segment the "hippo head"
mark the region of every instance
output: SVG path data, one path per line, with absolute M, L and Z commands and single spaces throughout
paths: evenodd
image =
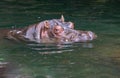
M 57 19 L 47 20 L 47 22 L 49 25 L 49 31 L 53 33 L 52 34 L 56 37 L 60 37 L 60 35 L 62 35 L 65 30 L 68 29 L 74 29 L 74 23 L 69 21 L 70 22 L 65 22 L 65 20 L 62 14 L 60 19 Z M 50 34 L 51 34 L 51 33 L 50 32 Z
M 74 24 L 71 22 L 65 22 L 64 18 L 62 15 L 60 19 L 57 19 L 49 20 L 49 26 L 50 24 L 49 32 L 51 32 L 47 34 L 51 35 L 52 33 L 53 38 L 57 38 L 59 40 L 63 42 L 85 42 L 90 41 L 94 39 L 96 39 L 97 35 L 96 37 L 96 34 L 90 31 L 83 31 L 75 30 L 74 28 Z

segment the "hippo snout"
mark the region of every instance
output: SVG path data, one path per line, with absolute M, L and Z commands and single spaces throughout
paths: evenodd
M 88 35 L 90 38 L 90 40 L 96 39 L 97 37 L 97 35 L 91 31 L 88 31 Z

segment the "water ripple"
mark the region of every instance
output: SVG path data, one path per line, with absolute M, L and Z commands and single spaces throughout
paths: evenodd
M 27 45 L 31 50 L 36 51 L 40 54 L 53 54 L 57 53 L 70 52 L 76 51 L 76 49 L 85 48 L 93 48 L 93 44 L 91 43 L 76 43 L 62 44 L 36 44 L 30 43 L 32 44 L 27 44 Z

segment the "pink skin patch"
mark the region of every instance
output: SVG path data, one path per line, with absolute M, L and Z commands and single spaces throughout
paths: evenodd
M 64 31 L 64 29 L 60 26 L 58 25 L 54 27 L 53 30 L 53 34 L 58 38 L 61 36 Z

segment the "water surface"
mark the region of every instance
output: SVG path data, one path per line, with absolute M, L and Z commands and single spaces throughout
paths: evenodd
M 66 21 L 71 21 L 75 23 L 75 29 L 84 30 L 90 30 L 94 32 L 98 35 L 97 39 L 91 42 L 87 43 L 83 43 L 61 44 L 62 45 L 54 44 L 26 44 L 18 43 L 1 38 L 0 39 L 0 78 L 119 78 L 120 76 L 120 42 L 120 12 L 119 7 L 117 4 L 113 3 L 113 4 L 106 2 L 110 0 L 97 0 L 92 2 L 76 1 L 71 1 L 67 3 L 65 2 L 68 0 L 64 1 L 58 1 L 53 2 L 48 0 L 48 2 L 42 1 L 32 0 L 27 2 L 20 0 L 22 1 L 10 0 L 4 0 L 0 2 L 0 28 L 5 29 L 15 27 L 17 28 L 26 26 L 35 23 L 39 22 L 43 20 L 56 18 L 60 18 L 61 14 L 65 15 Z

